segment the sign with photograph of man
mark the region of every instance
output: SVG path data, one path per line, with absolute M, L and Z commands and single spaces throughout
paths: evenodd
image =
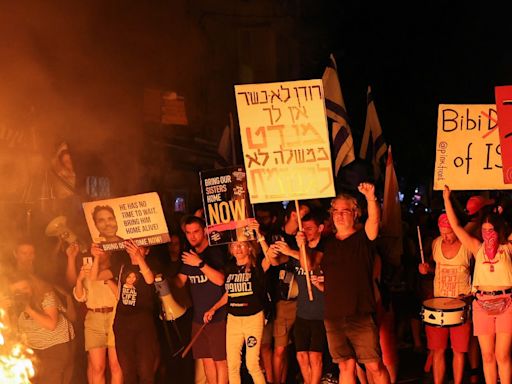
M 82 203 L 86 220 L 93 242 L 100 243 L 105 251 L 110 251 L 124 249 L 124 240 L 133 239 L 138 246 L 149 246 L 169 242 L 170 238 L 159 196 L 156 192 L 117 198 Z
M 322 80 L 303 80 L 290 82 L 235 85 L 235 93 L 247 181 L 252 204 L 295 199 L 306 199 L 331 197 L 335 196 L 332 166 Z
M 255 220 L 252 206 L 249 201 L 249 197 L 247 189 L 246 173 L 243 167 L 232 167 L 228 168 L 200 172 L 201 186 L 209 244 L 216 245 L 237 241 L 256 240 L 253 230 L 249 229 L 250 222 Z

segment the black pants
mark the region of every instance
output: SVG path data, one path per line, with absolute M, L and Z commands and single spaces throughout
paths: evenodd
M 117 356 L 123 373 L 123 380 L 125 384 L 153 384 L 155 380 L 155 372 L 157 367 L 159 354 L 159 349 L 154 321 L 152 316 L 146 315 L 136 315 L 132 316 L 120 317 L 116 316 L 114 323 L 114 332 Z
M 161 351 L 161 361 L 157 383 L 162 384 L 182 384 L 194 382 L 195 366 L 191 351 L 183 359 L 180 352 L 176 354 L 180 347 L 186 347 L 190 341 L 191 335 L 191 328 L 193 311 L 191 307 L 182 316 L 175 320 L 175 324 L 169 324 L 172 322 L 167 322 L 166 326 L 170 328 L 176 326 L 176 329 L 168 329 L 171 336 L 172 342 L 168 343 L 164 328 L 164 323 L 161 321 L 157 328 L 159 335 Z M 177 339 L 181 339 L 180 343 Z

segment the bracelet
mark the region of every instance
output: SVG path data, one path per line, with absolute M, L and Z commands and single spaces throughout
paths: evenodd
M 260 242 L 265 241 L 265 237 L 261 236 L 257 238 L 257 242 Z
M 372 199 L 367 199 L 367 201 L 378 201 L 378 199 L 379 198 L 375 197 Z

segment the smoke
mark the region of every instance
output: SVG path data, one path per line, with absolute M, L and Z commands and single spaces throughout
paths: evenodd
M 106 176 L 110 178 L 113 197 L 145 192 L 151 188 L 141 157 L 150 142 L 142 118 L 142 100 L 145 86 L 176 91 L 181 95 L 197 97 L 199 58 L 202 49 L 197 27 L 191 27 L 186 2 L 115 2 L 90 0 L 86 2 L 64 1 L 35 1 L 1 2 L 0 7 L 0 83 L 0 178 L 3 186 L 0 190 L 0 216 L 7 220 L 0 219 L 0 239 L 19 237 L 29 226 L 30 221 L 40 221 L 37 232 L 44 233 L 44 226 L 54 215 L 55 211 L 43 212 L 40 208 L 47 193 L 46 172 L 60 142 L 68 143 L 77 176 L 78 200 L 84 199 L 84 181 L 86 176 Z M 82 215 L 78 201 L 71 205 L 77 215 Z

